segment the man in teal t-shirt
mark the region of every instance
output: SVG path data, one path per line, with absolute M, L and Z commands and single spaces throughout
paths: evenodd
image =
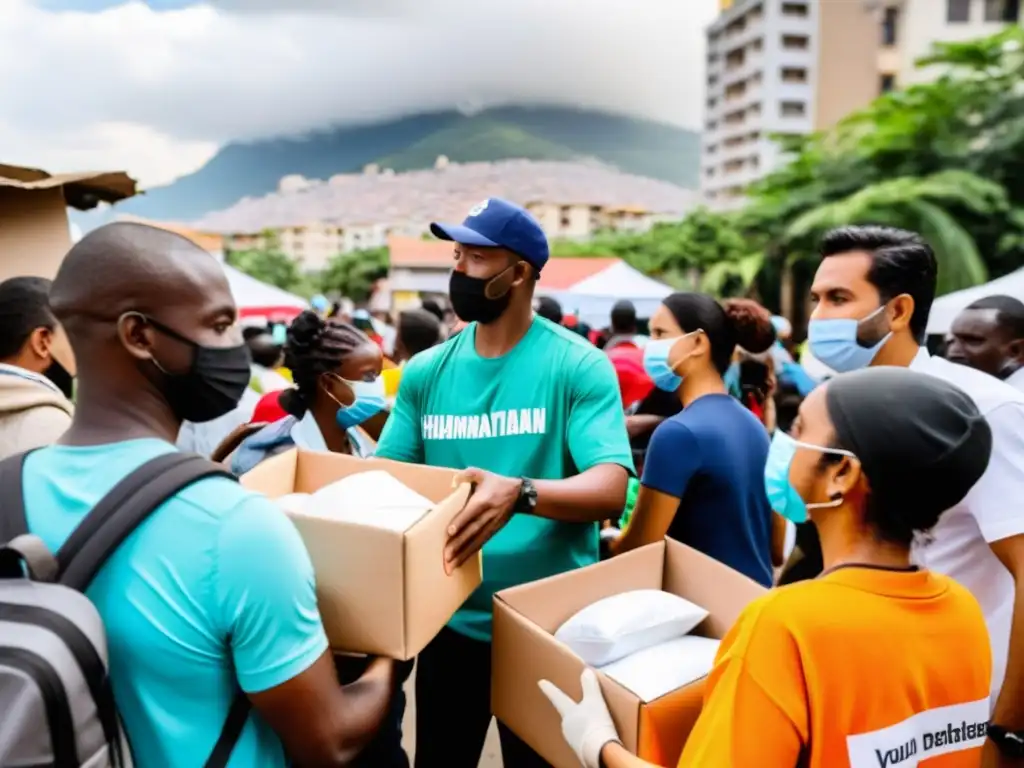
M 598 558 L 598 521 L 621 514 L 633 464 L 616 377 L 608 358 L 583 338 L 532 313 L 534 283 L 548 258 L 547 240 L 536 221 L 521 207 L 493 197 L 474 208 L 462 226 L 432 225 L 434 235 L 454 242 L 455 262 L 449 291 L 455 313 L 471 325 L 449 341 L 413 357 L 404 369 L 398 399 L 380 440 L 377 455 L 397 460 L 460 469 L 475 483 L 474 494 L 456 522 L 460 529 L 450 540 L 445 557 L 455 566 L 483 546 L 484 583 L 417 660 L 417 767 L 476 768 L 490 719 L 491 602 L 494 591 L 595 563 Z M 503 762 L 512 768 L 547 765 L 508 730 L 501 727 Z

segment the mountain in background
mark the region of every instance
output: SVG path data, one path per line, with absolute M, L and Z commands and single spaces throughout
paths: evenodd
M 114 211 L 74 215 L 73 219 L 86 231 L 121 213 L 161 220 L 188 222 L 229 206 L 245 196 L 260 196 L 276 191 L 280 178 L 291 173 L 324 180 L 334 174 L 358 172 L 370 162 L 399 171 L 431 168 L 440 154 L 455 162 L 491 161 L 516 158 L 535 160 L 566 160 L 593 158 L 628 172 L 668 181 L 692 189 L 698 184 L 699 136 L 696 132 L 661 123 L 595 111 L 562 108 L 502 107 L 482 111 L 471 116 L 455 111 L 422 114 L 377 124 L 320 131 L 301 137 L 228 144 L 198 171 L 118 205 Z

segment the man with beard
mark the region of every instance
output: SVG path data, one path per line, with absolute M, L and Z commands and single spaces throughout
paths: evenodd
M 1024 753 L 1024 519 L 1019 502 L 1024 496 L 1024 393 L 980 371 L 930 355 L 922 344 L 936 290 L 937 264 L 932 248 L 917 233 L 875 226 L 848 226 L 825 233 L 821 247 L 821 260 L 810 291 L 814 309 L 807 334 L 813 356 L 840 374 L 870 366 L 901 366 L 937 377 L 957 386 L 970 397 L 989 424 L 992 435 L 991 459 L 984 474 L 960 503 L 945 512 L 926 540 L 915 542 L 915 562 L 950 577 L 969 589 L 983 608 L 992 644 L 992 724 L 982 766 L 1018 765 Z
M 48 296 L 51 281 L 38 277 L 15 277 L 0 283 L 0 458 L 54 443 L 71 424 L 73 384 L 75 364 L 65 333 L 51 311 Z
M 948 360 L 980 370 L 1004 381 L 1019 390 L 1024 391 L 1024 302 L 1010 296 L 994 295 L 976 301 L 963 310 L 954 320 L 951 329 L 951 338 L 946 353 Z
M 417 767 L 476 768 L 490 722 L 491 604 L 494 591 L 598 562 L 598 522 L 617 515 L 623 508 L 632 462 L 616 377 L 607 357 L 579 335 L 533 314 L 534 285 L 549 256 L 547 239 L 537 222 L 522 207 L 492 197 L 472 209 L 462 225 L 432 224 L 433 235 L 455 244 L 449 295 L 456 314 L 470 325 L 455 337 L 414 357 L 405 367 L 397 401 L 378 446 L 378 457 L 463 470 L 462 477 L 474 484 L 473 496 L 453 523 L 444 555 L 448 569 L 458 566 L 483 547 L 486 564 L 483 584 L 417 660 Z M 547 764 L 499 723 L 505 768 L 528 768 Z

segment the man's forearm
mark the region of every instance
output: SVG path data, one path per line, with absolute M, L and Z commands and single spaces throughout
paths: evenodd
M 997 702 L 993 715 L 993 723 L 1015 730 L 1024 730 L 1024 578 L 1017 577 L 1015 587 L 1015 598 L 1005 678 Z
M 629 474 L 625 468 L 616 464 L 599 464 L 576 476 L 562 480 L 534 480 L 533 483 L 537 490 L 537 502 L 534 515 L 565 522 L 595 522 L 619 515 L 624 508 Z

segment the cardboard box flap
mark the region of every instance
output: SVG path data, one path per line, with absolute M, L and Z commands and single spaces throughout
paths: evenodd
M 9 187 L 28 191 L 63 188 L 65 198 L 69 206 L 83 210 L 91 210 L 99 202 L 113 203 L 135 196 L 138 192 L 136 181 L 123 172 L 81 172 L 53 175 L 39 169 L 0 164 L 0 187 Z
M 499 593 L 495 599 L 500 600 L 547 632 L 551 634 L 576 613 L 594 602 L 623 592 L 645 589 L 661 590 L 663 586 L 664 541 L 624 554 L 603 562 L 604 578 L 594 579 L 586 568 L 546 578 Z
M 297 450 L 290 450 L 265 460 L 252 470 L 241 477 L 240 482 L 243 487 L 262 493 L 272 500 L 297 491 L 297 468 L 299 455 Z
M 681 596 L 702 607 L 711 610 L 711 614 L 693 633 L 715 638 L 723 637 L 748 604 L 765 593 L 764 587 L 742 574 L 723 565 L 709 556 L 671 539 L 665 539 L 665 550 L 663 590 Z

